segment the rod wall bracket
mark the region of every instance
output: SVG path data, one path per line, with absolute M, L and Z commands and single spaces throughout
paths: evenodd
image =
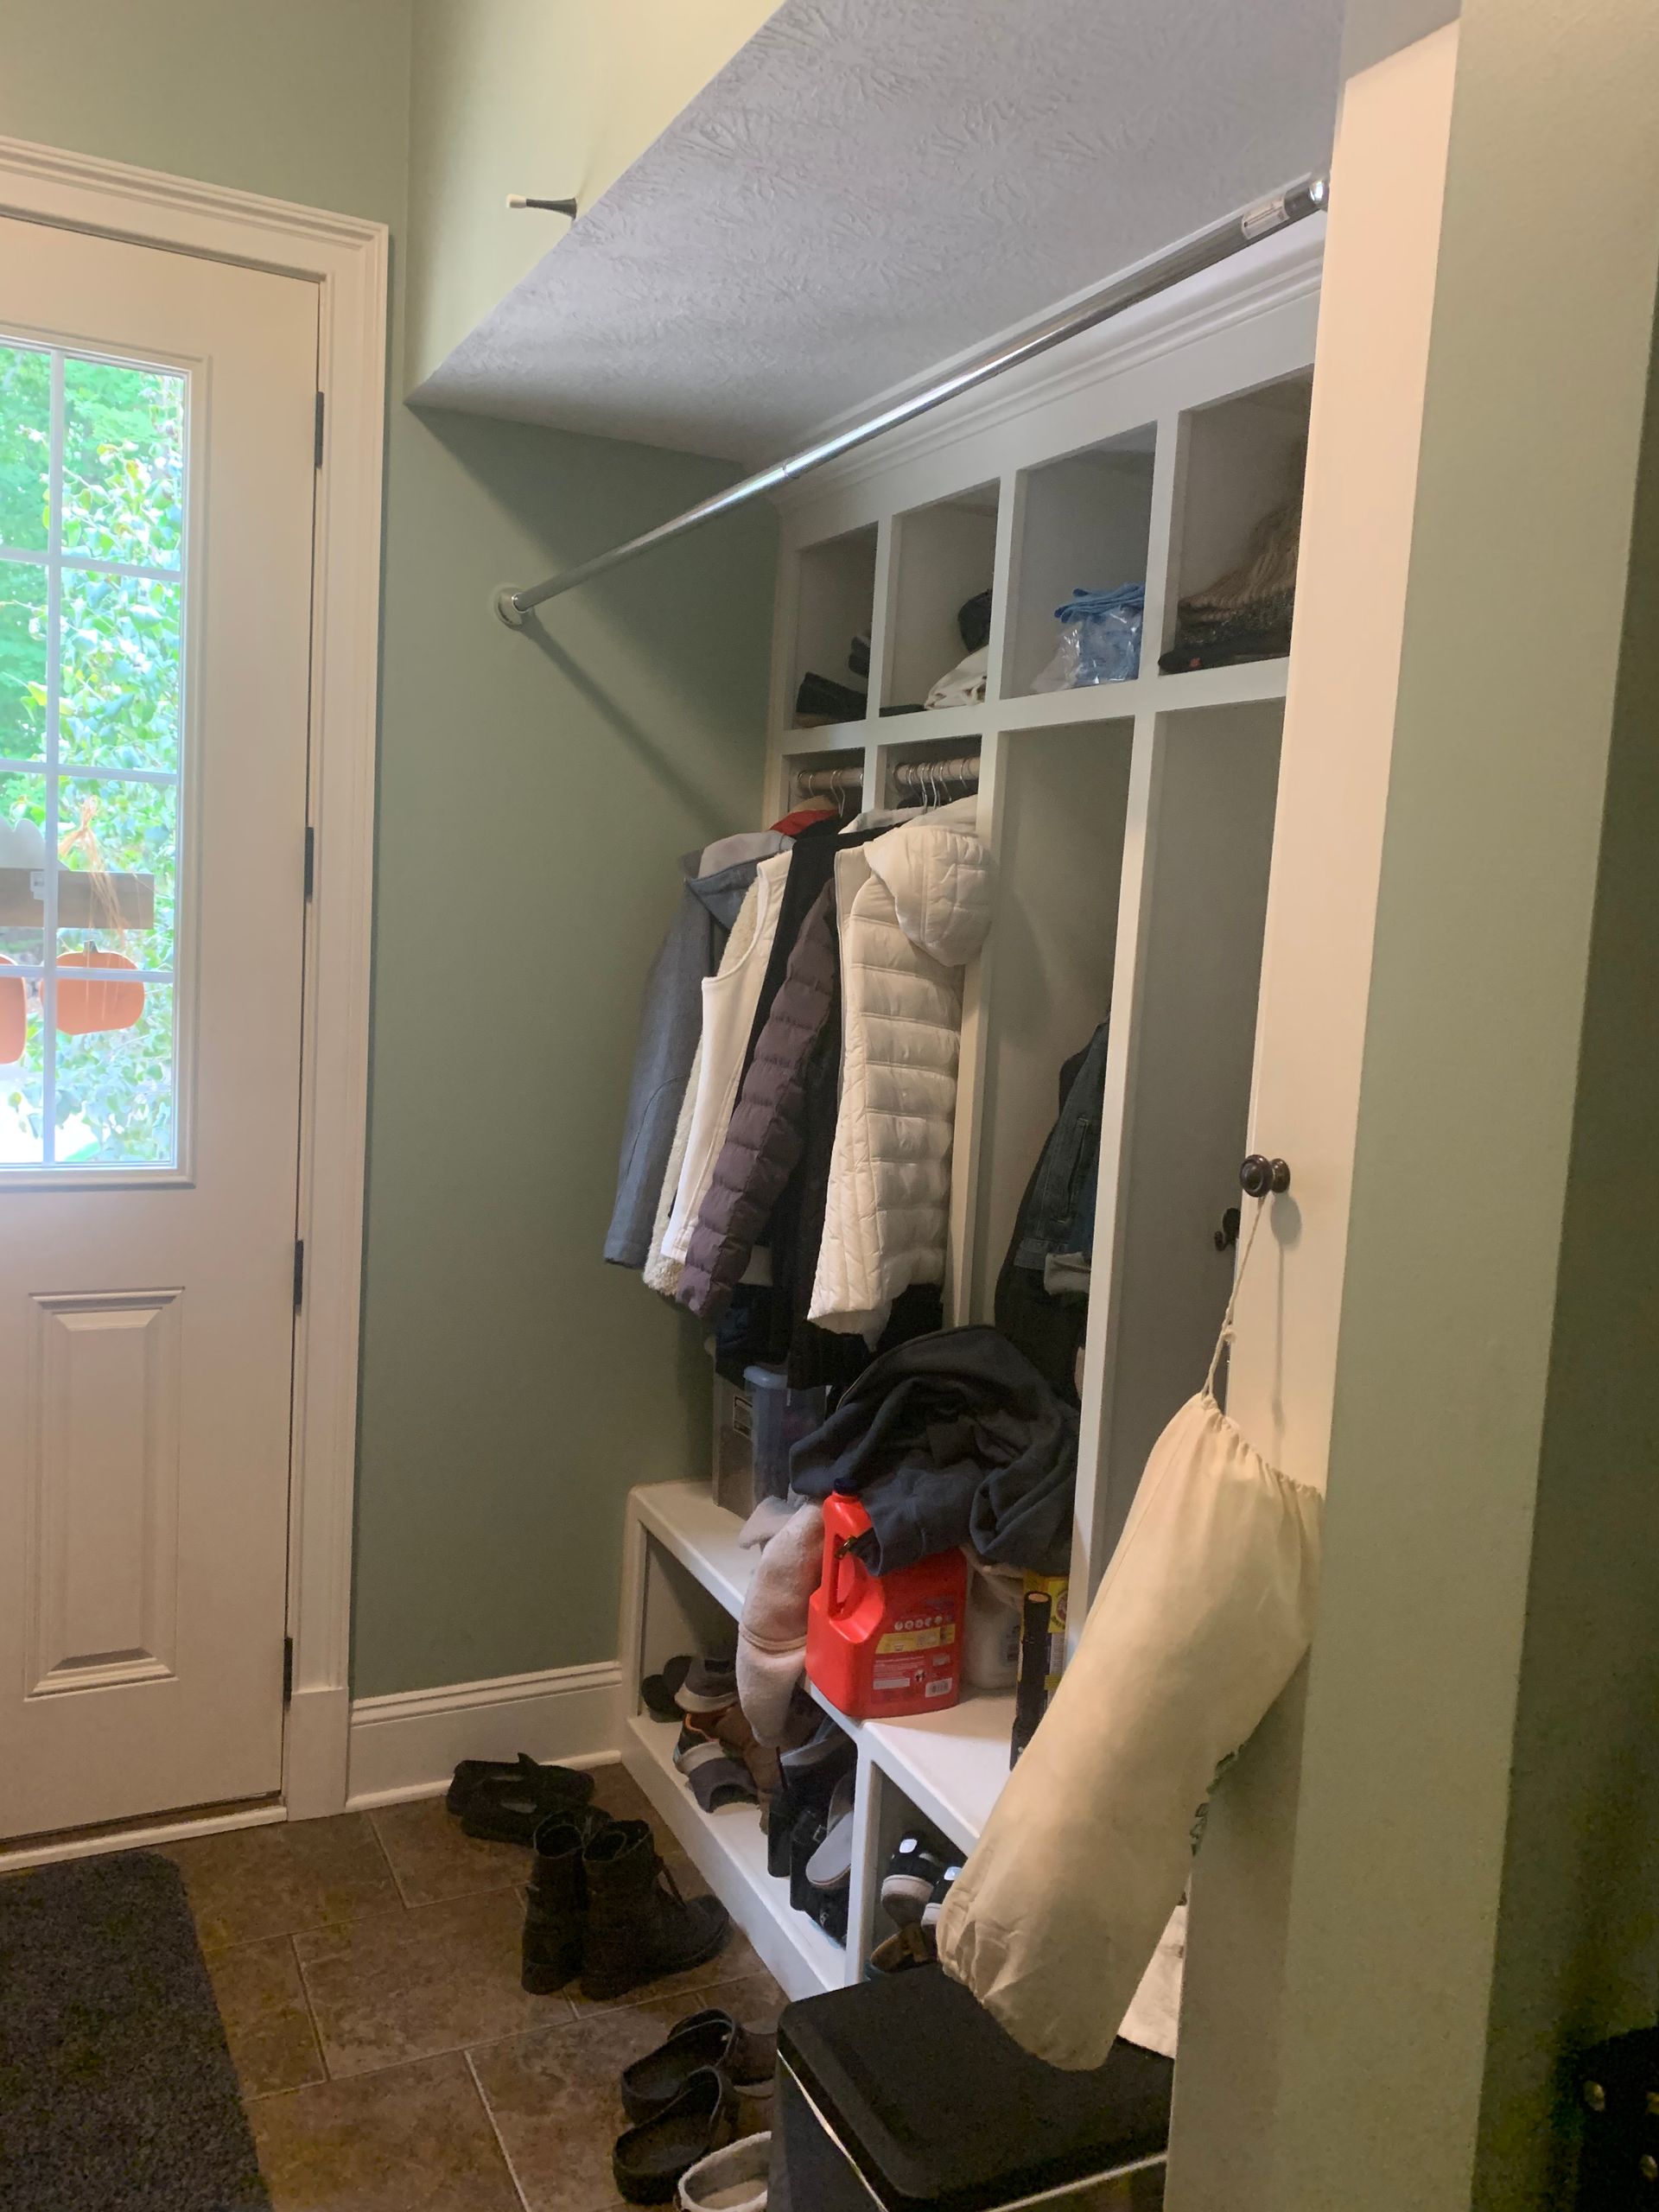
M 514 586 L 505 585 L 497 588 L 492 598 L 493 610 L 500 622 L 512 630 L 522 630 L 527 615 L 517 604 Z

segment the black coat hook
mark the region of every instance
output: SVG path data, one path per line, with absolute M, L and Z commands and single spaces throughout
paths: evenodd
M 1240 1172 L 1240 1185 L 1246 1195 L 1256 1199 L 1288 1192 L 1291 1181 L 1291 1173 L 1288 1164 L 1281 1159 L 1253 1153 L 1243 1161 Z
M 1224 1211 L 1220 1225 L 1214 1233 L 1215 1247 L 1218 1252 L 1223 1252 L 1236 1245 L 1240 1233 L 1242 1218 L 1240 1208 L 1230 1207 Z

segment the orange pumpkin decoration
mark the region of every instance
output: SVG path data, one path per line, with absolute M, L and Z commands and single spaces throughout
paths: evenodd
M 25 1046 L 27 1029 L 27 988 L 22 978 L 0 978 L 0 1065 L 11 1065 L 22 1058 Z M 11 968 L 16 963 L 0 955 L 0 967 Z
M 60 1033 L 71 1036 L 131 1028 L 140 1020 L 146 999 L 143 982 L 60 980 L 57 990 L 56 1027 Z M 89 948 L 83 952 L 61 954 L 57 963 L 60 970 L 78 968 L 133 971 L 137 963 L 123 954 Z

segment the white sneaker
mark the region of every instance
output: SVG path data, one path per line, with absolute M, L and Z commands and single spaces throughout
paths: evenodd
M 772 2137 L 769 2132 L 752 2135 L 715 2152 L 696 2163 L 681 2178 L 677 2202 L 682 2212 L 766 2212 Z

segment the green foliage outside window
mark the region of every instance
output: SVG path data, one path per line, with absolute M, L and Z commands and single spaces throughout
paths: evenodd
M 148 969 L 172 966 L 178 794 L 175 785 L 74 778 L 77 767 L 178 772 L 181 724 L 181 584 L 167 577 L 116 577 L 70 566 L 76 557 L 177 570 L 183 530 L 183 379 L 119 364 L 66 359 L 60 624 L 59 839 L 65 866 L 149 874 L 156 877 L 156 924 L 150 930 L 83 929 L 60 931 L 60 954 L 89 944 L 122 951 Z M 57 1128 L 81 1122 L 92 1134 L 67 1155 L 79 1160 L 166 1160 L 173 1155 L 173 990 L 149 985 L 143 1017 L 133 1030 L 57 1039 Z M 44 554 L 49 540 L 51 355 L 25 348 L 0 346 L 0 548 Z M 28 560 L 0 562 L 0 758 L 43 760 L 48 709 L 46 569 Z M 0 1095 L 14 1120 L 41 1135 L 42 1039 L 36 1012 L 22 1062 L 0 1071 Z M 0 822 L 45 821 L 45 777 L 0 770 Z M 15 960 L 40 958 L 39 934 L 6 931 L 0 949 Z

